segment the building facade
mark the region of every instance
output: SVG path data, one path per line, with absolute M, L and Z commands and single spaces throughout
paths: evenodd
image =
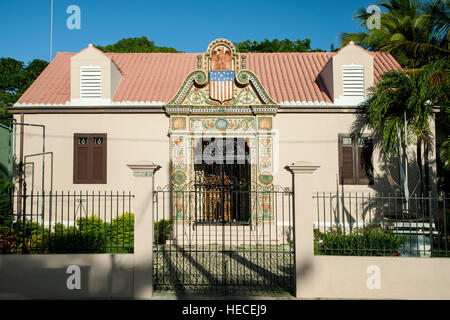
M 44 180 L 41 176 L 42 157 L 33 157 L 33 174 L 30 165 L 24 165 L 28 188 L 50 190 L 133 190 L 128 164 L 142 160 L 149 160 L 161 166 L 155 181 L 158 186 L 181 190 L 200 181 L 218 181 L 223 184 L 245 180 L 247 187 L 268 190 L 277 185 L 290 186 L 292 177 L 283 167 L 299 159 L 320 165 L 315 182 L 314 190 L 328 192 L 341 188 L 347 191 L 395 191 L 398 171 L 394 162 L 389 164 L 385 155 L 372 148 L 370 132 L 355 141 L 349 135 L 358 118 L 357 106 L 366 99 L 370 91 L 385 71 L 402 69 L 390 54 L 369 52 L 352 43 L 335 53 L 238 53 L 230 40 L 217 39 L 210 44 L 205 53 L 104 53 L 91 45 L 77 53 L 58 53 L 50 64 L 10 110 L 17 121 L 45 126 L 45 160 Z M 17 150 L 23 140 L 22 157 L 42 152 L 43 136 L 41 127 L 24 127 L 22 139 L 18 127 Z M 410 150 L 412 160 L 415 150 Z

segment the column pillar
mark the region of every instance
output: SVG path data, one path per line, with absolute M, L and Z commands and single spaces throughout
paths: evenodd
M 133 177 L 135 188 L 135 195 L 134 206 L 135 210 L 134 233 L 134 276 L 133 297 L 136 299 L 150 299 L 153 294 L 153 211 L 154 207 L 153 203 L 154 181 L 155 172 L 161 167 L 153 162 L 143 161 L 126 165 L 133 171 Z
M 294 230 L 295 252 L 296 282 L 296 298 L 308 298 L 312 297 L 313 279 L 312 274 L 313 269 L 314 247 L 313 222 L 313 173 L 320 167 L 307 162 L 299 161 L 285 167 L 285 169 L 292 173 L 293 185 Z

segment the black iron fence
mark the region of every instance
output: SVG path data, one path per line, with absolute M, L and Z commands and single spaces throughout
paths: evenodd
M 0 253 L 7 254 L 79 253 L 132 253 L 134 246 L 134 225 L 133 202 L 134 196 L 129 192 L 62 192 L 45 193 L 33 192 L 22 196 L 14 195 L 0 195 Z
M 314 243 L 316 255 L 386 256 L 441 257 L 450 257 L 450 223 L 449 196 L 443 193 L 433 197 L 431 193 L 427 196 L 421 196 L 413 195 L 407 199 L 399 195 L 360 193 L 317 193 L 313 196 L 316 208 L 314 218 Z
M 295 285 L 295 276 L 293 234 L 293 209 L 292 205 L 293 195 L 290 190 L 279 188 L 268 190 L 249 189 L 245 190 L 235 190 L 231 188 L 211 188 L 194 186 L 188 190 L 176 191 L 169 188 L 156 191 L 154 197 L 154 217 L 156 244 L 154 250 L 154 278 L 156 290 L 171 289 L 179 293 L 231 295 L 249 295 L 264 291 L 266 295 L 272 292 L 292 292 Z

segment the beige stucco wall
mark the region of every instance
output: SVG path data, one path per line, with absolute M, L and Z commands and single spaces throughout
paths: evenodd
M 296 114 L 290 113 L 288 114 L 278 114 L 274 119 L 274 129 L 279 133 L 279 163 L 278 170 L 275 174 L 275 184 L 288 187 L 291 183 L 291 174 L 282 167 L 295 161 L 307 161 L 320 166 L 315 175 L 313 186 L 313 192 L 336 192 L 339 172 L 338 133 L 349 133 L 357 115 L 350 113 L 308 113 Z M 392 192 L 389 182 L 389 175 L 398 183 L 398 167 L 396 161 L 385 162 L 379 149 L 375 149 L 372 159 L 374 167 L 375 185 L 339 185 L 340 192 Z M 411 144 L 408 150 L 408 154 L 410 162 L 410 184 L 411 191 L 417 183 L 417 171 L 415 146 Z M 430 164 L 435 166 L 435 151 L 430 158 Z M 432 177 L 436 174 L 434 166 L 431 171 Z M 387 165 L 388 170 L 383 169 Z
M 304 266 L 307 271 L 304 284 L 307 288 L 305 298 L 374 299 L 450 299 L 450 259 L 442 258 L 406 258 L 378 257 L 354 257 L 332 256 L 317 256 L 312 259 L 312 265 Z M 376 266 L 380 272 L 380 289 L 368 289 L 367 282 L 374 272 L 367 269 L 371 266 Z
M 151 160 L 161 165 L 162 169 L 158 171 L 155 184 L 165 186 L 168 182 L 169 159 L 168 118 L 162 114 L 25 114 L 24 122 L 45 125 L 46 129 L 45 145 L 46 151 L 54 152 L 53 190 L 64 191 L 82 190 L 87 191 L 133 191 L 132 171 L 125 165 L 141 160 Z M 73 133 L 107 133 L 107 184 L 73 184 Z M 42 132 L 41 128 L 25 127 L 24 144 L 24 155 L 42 152 Z M 29 159 L 35 163 L 34 190 L 39 190 L 41 186 L 41 157 L 34 157 Z M 45 190 L 50 190 L 50 155 L 45 158 Z M 28 191 L 31 187 L 31 166 L 27 166 L 27 181 Z M 20 150 L 19 127 L 17 150 Z
M 163 167 L 156 174 L 155 186 L 166 186 L 169 182 L 169 118 L 163 114 L 24 114 L 24 121 L 28 123 L 42 124 L 46 126 L 45 149 L 54 153 L 53 190 L 114 191 L 128 191 L 133 189 L 131 174 L 126 165 L 139 160 L 149 160 Z M 275 168 L 274 173 L 274 183 L 284 187 L 292 185 L 291 175 L 283 167 L 297 160 L 308 161 L 319 165 L 314 182 L 313 191 L 322 192 L 336 192 L 339 171 L 338 140 L 338 133 L 348 133 L 355 119 L 355 113 L 279 113 L 274 117 L 273 126 L 276 136 L 274 143 L 273 155 Z M 73 133 L 107 133 L 107 184 L 97 184 L 91 185 L 73 184 Z M 385 161 L 379 151 L 375 150 L 373 157 L 375 184 L 371 186 L 357 185 L 340 186 L 340 192 L 370 192 L 387 191 L 392 192 L 386 172 L 383 168 Z M 41 128 L 25 127 L 24 155 L 42 152 L 42 132 Z M 415 145 L 409 146 L 410 172 L 410 188 L 412 191 L 417 184 L 417 167 L 415 163 Z M 41 156 L 28 159 L 35 163 L 34 190 L 39 190 L 41 185 Z M 46 155 L 45 189 L 50 190 L 50 156 Z M 394 161 L 387 163 L 392 178 L 398 182 L 397 162 L 394 157 Z M 433 167 L 431 172 L 433 178 L 435 175 L 435 150 L 433 150 L 430 163 Z M 27 186 L 31 187 L 31 166 L 27 166 Z M 17 130 L 17 157 L 20 149 L 19 128 Z

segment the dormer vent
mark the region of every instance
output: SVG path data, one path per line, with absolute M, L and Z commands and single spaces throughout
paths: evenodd
M 80 99 L 94 99 L 102 97 L 102 71 L 100 66 L 81 66 L 80 69 Z
M 365 90 L 364 83 L 364 65 L 344 65 L 342 68 L 342 72 L 343 94 L 345 96 L 353 96 L 364 97 Z

